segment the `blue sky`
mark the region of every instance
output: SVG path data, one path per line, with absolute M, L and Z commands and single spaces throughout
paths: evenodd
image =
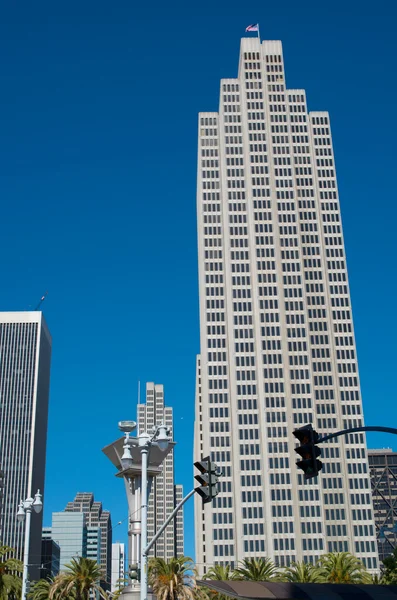
M 33 309 L 46 289 L 49 293 L 43 307 L 53 338 L 53 355 L 44 522 L 49 523 L 52 511 L 62 510 L 78 491 L 91 491 L 111 510 L 114 524 L 128 516 L 123 487 L 100 450 L 117 436 L 117 420 L 135 417 L 138 380 L 164 383 L 166 400 L 175 410 L 177 481 L 189 488 L 192 483 L 192 443 L 194 408 L 195 356 L 199 349 L 195 198 L 197 112 L 218 109 L 219 78 L 237 75 L 239 42 L 246 25 L 260 21 L 262 38 L 283 40 L 288 88 L 306 88 L 310 110 L 330 110 L 334 139 L 366 420 L 367 424 L 395 425 L 396 254 L 395 239 L 396 91 L 395 7 L 389 2 L 280 2 L 182 2 L 139 4 L 125 1 L 46 2 L 1 2 L 0 13 L 0 163 L 1 225 L 0 246 L 2 287 L 0 310 Z M 193 554 L 193 502 L 186 509 L 186 554 Z M 370 446 L 393 445 L 392 436 L 370 435 Z M 125 523 L 114 530 L 114 539 L 124 539 Z

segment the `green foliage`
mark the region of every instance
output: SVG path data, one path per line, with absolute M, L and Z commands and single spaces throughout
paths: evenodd
M 231 580 L 235 579 L 235 574 L 229 565 L 224 566 L 220 565 L 215 565 L 211 567 L 203 577 L 203 579 L 212 580 L 224 581 Z M 226 596 L 208 588 L 203 588 L 202 586 L 201 590 L 206 594 L 207 599 L 212 600 L 230 600 L 230 597 Z
M 373 574 L 371 577 L 371 583 L 375 585 L 387 585 L 390 583 L 389 582 L 382 572 L 379 576 L 379 574 Z
M 309 563 L 301 562 L 292 562 L 289 568 L 285 568 L 281 576 L 282 580 L 287 582 L 308 583 L 321 583 L 322 581 L 321 573 L 319 568 Z
M 9 546 L 0 545 L 0 600 L 17 600 L 21 597 L 22 581 L 20 576 L 23 571 L 23 563 L 13 556 L 14 552 Z
M 321 581 L 329 583 L 350 583 L 354 584 L 371 583 L 372 577 L 366 570 L 365 566 L 360 560 L 350 553 L 346 552 L 328 553 L 321 557 L 316 566 L 319 570 Z
M 160 558 L 153 558 L 149 560 L 148 571 L 148 580 L 158 600 L 192 600 L 195 598 L 196 580 L 196 571 L 192 559 L 183 555 L 182 557 L 174 558 L 167 562 Z
M 239 563 L 238 567 L 234 571 L 234 579 L 239 580 L 262 581 L 276 581 L 280 580 L 280 572 L 271 559 L 267 558 L 262 558 L 260 559 L 254 558 L 245 559 Z
M 116 589 L 112 596 L 112 600 L 117 600 L 121 594 L 124 589 L 129 585 L 129 578 L 127 577 L 122 577 L 117 580 L 116 585 Z
M 78 559 L 72 559 L 70 563 L 66 566 L 66 571 L 57 576 L 50 588 L 49 600 L 60 600 L 73 598 L 75 600 L 89 600 L 90 592 L 98 592 L 101 598 L 108 600 L 108 596 L 98 583 L 103 578 L 103 574 L 98 564 L 93 560 L 86 558 L 79 557 Z
M 386 557 L 383 561 L 384 569 L 382 576 L 385 582 L 389 584 L 397 585 L 397 548 L 395 548 L 390 556 Z
M 222 565 L 215 565 L 211 567 L 203 577 L 203 579 L 214 580 L 218 580 L 222 581 L 231 580 L 235 579 L 234 572 L 229 565 L 224 566 Z
M 224 581 L 229 580 L 272 581 L 306 583 L 339 583 L 366 584 L 370 583 L 382 585 L 390 583 L 397 583 L 397 549 L 392 556 L 384 561 L 385 571 L 380 575 L 372 575 L 367 571 L 363 562 L 348 552 L 338 553 L 329 553 L 322 556 L 316 565 L 302 562 L 295 562 L 286 568 L 278 568 L 273 561 L 267 558 L 259 559 L 255 558 L 242 560 L 234 571 L 228 566 L 213 565 L 202 579 Z M 204 587 L 204 592 L 208 600 L 227 600 L 228 597 L 219 594 Z M 203 595 L 199 595 L 200 600 Z
M 48 579 L 41 579 L 33 583 L 31 589 L 30 593 L 28 594 L 28 598 L 32 600 L 49 600 L 49 596 L 51 588 L 54 583 L 54 579 L 50 578 Z

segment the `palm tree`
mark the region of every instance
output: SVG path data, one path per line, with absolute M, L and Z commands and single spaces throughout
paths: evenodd
M 22 582 L 19 574 L 21 574 L 23 570 L 23 563 L 12 556 L 14 552 L 9 546 L 0 545 L 0 600 L 9 600 L 20 597 L 22 586 Z
M 33 583 L 31 590 L 28 596 L 31 600 L 49 600 L 49 596 L 50 594 L 51 588 L 54 584 L 54 578 L 49 578 L 47 579 L 41 579 Z
M 192 559 L 186 556 L 182 556 L 178 558 L 173 558 L 168 562 L 160 558 L 154 558 L 150 559 L 148 567 L 148 579 L 158 600 L 195 600 L 196 571 Z
M 216 564 L 216 565 L 212 566 L 203 577 L 203 579 L 214 580 L 218 580 L 222 581 L 231 580 L 234 578 L 234 571 L 230 567 L 230 565 L 224 565 L 226 566 Z
M 253 558 L 245 559 L 239 563 L 239 566 L 234 571 L 234 578 L 240 580 L 263 581 L 277 581 L 280 577 L 280 572 L 272 560 L 268 558 L 263 558 L 259 559 Z
M 231 580 L 235 579 L 235 574 L 229 565 L 222 565 L 216 564 L 210 568 L 203 577 L 203 579 L 210 580 L 224 581 Z M 206 597 L 207 600 L 230 600 L 229 597 L 210 589 L 206 587 L 205 588 L 201 587 L 200 590 Z
M 379 576 L 379 574 L 372 574 L 371 579 L 371 583 L 375 585 L 388 585 L 390 582 L 387 578 L 382 572 Z
M 282 574 L 282 579 L 287 582 L 308 583 L 319 583 L 322 581 L 320 569 L 310 563 L 300 562 L 292 562 L 288 568 L 285 568 Z
M 316 565 L 319 569 L 322 582 L 335 583 L 350 583 L 355 584 L 371 582 L 371 577 L 364 565 L 360 560 L 348 552 L 342 552 L 338 553 L 328 553 L 321 557 Z
M 51 587 L 49 595 L 49 600 L 68 598 L 72 597 L 76 600 L 89 600 L 90 592 L 99 592 L 99 594 L 104 600 L 108 600 L 107 593 L 102 589 L 98 583 L 103 577 L 102 571 L 97 563 L 91 559 L 80 557 L 77 559 L 72 559 L 70 563 L 66 565 L 66 571 L 55 578 L 54 582 Z
M 127 577 L 122 577 L 117 580 L 116 584 L 116 588 L 112 595 L 112 600 L 117 600 L 122 593 L 124 589 L 128 586 L 129 582 L 129 578 Z

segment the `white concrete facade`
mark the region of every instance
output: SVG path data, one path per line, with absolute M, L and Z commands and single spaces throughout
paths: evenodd
M 117 543 L 112 543 L 111 566 L 111 592 L 115 592 L 119 587 L 119 586 L 123 587 L 123 581 L 125 577 L 126 568 L 125 567 L 125 543 L 115 542 Z
M 200 306 L 200 355 L 197 361 L 195 443 L 195 460 L 209 453 L 224 470 L 219 497 L 203 509 L 200 497 L 195 497 L 196 561 L 201 573 L 214 564 L 235 564 L 244 557 L 270 557 L 283 566 L 294 560 L 314 561 L 327 551 L 349 551 L 360 557 L 371 571 L 378 566 L 365 434 L 355 434 L 323 444 L 323 469 L 319 477 L 306 483 L 296 465 L 294 429 L 310 422 L 321 434 L 364 424 L 347 271 L 329 117 L 328 112 L 307 112 L 305 90 L 286 90 L 281 41 L 241 40 L 239 78 L 221 80 L 219 112 L 199 113 L 197 209 Z

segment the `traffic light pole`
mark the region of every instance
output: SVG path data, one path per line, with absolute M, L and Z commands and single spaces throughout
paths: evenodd
M 338 432 L 330 434 L 321 438 L 316 441 L 316 445 L 324 442 L 339 436 L 359 432 L 367 432 L 371 431 L 388 433 L 397 435 L 397 428 L 392 428 L 377 426 L 362 426 L 364 427 L 359 427 L 342 430 Z
M 155 535 L 147 546 L 143 549 L 142 554 L 147 557 L 148 553 L 169 524 L 174 518 L 183 505 L 195 494 L 195 488 L 189 492 L 175 508 Z

